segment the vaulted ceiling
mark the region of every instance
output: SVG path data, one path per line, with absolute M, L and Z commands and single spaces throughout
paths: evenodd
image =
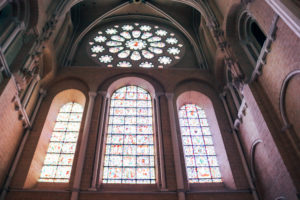
M 86 34 L 96 26 L 98 26 L 110 20 L 114 21 L 118 18 L 138 20 L 150 20 L 155 22 L 168 24 L 182 33 L 189 42 L 188 42 L 191 47 L 191 53 L 196 56 L 191 60 L 196 59 L 196 61 L 192 64 L 194 62 L 186 63 L 181 63 L 185 65 L 194 65 L 194 67 L 198 67 L 204 69 L 208 68 L 206 62 L 204 53 L 201 46 L 201 38 L 199 38 L 199 27 L 201 24 L 201 15 L 199 11 L 190 5 L 187 4 L 180 1 L 165 1 L 161 0 L 141 1 L 115 0 L 103 0 L 99 1 L 91 0 L 86 0 L 74 5 L 71 9 L 71 17 L 74 29 L 74 37 L 76 39 L 70 53 L 69 60 L 73 60 L 78 44 Z

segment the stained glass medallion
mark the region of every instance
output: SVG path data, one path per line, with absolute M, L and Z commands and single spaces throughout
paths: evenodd
M 90 57 L 98 63 L 111 67 L 124 67 L 122 63 L 126 63 L 126 67 L 162 68 L 171 66 L 177 63 L 183 57 L 185 49 L 183 42 L 179 35 L 177 35 L 165 27 L 162 27 L 155 25 L 143 23 L 126 23 L 124 24 L 112 25 L 104 28 L 93 35 L 88 43 L 88 49 Z
M 154 141 L 152 122 L 152 104 L 150 94 L 142 88 L 135 86 L 125 86 L 115 91 L 111 97 L 111 101 L 105 152 L 103 175 L 102 183 L 137 184 L 154 184 L 156 179 L 155 174 L 155 166 Z M 125 27 L 129 29 L 131 27 Z
M 180 108 L 179 113 L 179 117 L 181 132 L 183 147 L 185 158 L 185 162 L 187 173 L 188 179 L 190 183 L 203 183 L 222 182 L 221 175 L 217 158 L 214 148 L 212 137 L 205 113 L 203 109 L 198 106 L 194 104 L 185 104 Z
M 69 182 L 76 146 L 77 141 L 79 132 L 83 109 L 81 105 L 73 102 L 70 102 L 61 107 L 56 120 L 44 162 L 39 180 L 39 182 Z

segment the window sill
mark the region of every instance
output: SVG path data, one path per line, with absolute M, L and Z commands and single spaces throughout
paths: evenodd
M 102 184 L 100 188 L 97 190 L 102 191 L 136 191 L 151 192 L 156 191 L 154 192 L 160 191 L 157 185 L 158 184 L 110 184 L 104 183 L 106 184 Z
M 52 182 L 37 182 L 36 186 L 33 188 L 39 190 L 41 189 L 46 190 L 50 189 L 49 190 L 57 189 L 62 190 L 69 189 L 70 183 L 71 182 L 66 183 Z
M 223 182 L 219 183 L 189 183 L 189 192 L 201 191 L 203 190 L 207 191 L 224 190 L 224 191 L 228 189 L 225 186 Z

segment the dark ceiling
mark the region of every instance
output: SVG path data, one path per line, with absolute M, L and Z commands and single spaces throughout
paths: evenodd
M 122 4 L 130 1 L 127 0 L 86 0 L 74 6 L 71 10 L 71 15 L 73 24 L 76 28 L 79 33 L 83 30 L 95 20 L 104 14 Z M 164 12 L 170 16 L 174 19 L 193 35 L 195 30 L 198 29 L 194 27 L 199 27 L 200 21 L 200 15 L 198 11 L 191 7 L 182 3 L 174 2 L 170 0 L 149 0 L 145 3 L 150 3 Z M 138 4 L 131 3 L 131 6 L 127 6 L 121 13 L 118 13 L 118 15 L 122 15 L 122 14 L 127 16 L 132 15 L 143 15 L 161 17 L 157 12 L 144 5 L 144 3 Z

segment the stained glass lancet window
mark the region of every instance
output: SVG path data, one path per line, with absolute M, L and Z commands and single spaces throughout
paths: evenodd
M 83 108 L 79 103 L 69 102 L 61 107 L 58 114 L 54 127 L 48 148 L 39 180 L 39 182 L 69 182 L 76 146 L 79 132 L 80 126 L 83 110 Z
M 115 91 L 112 96 L 111 100 L 108 129 L 106 144 L 103 179 L 103 183 L 115 183 L 138 184 L 154 184 L 156 180 L 155 175 L 155 166 L 154 143 L 152 121 L 152 103 L 150 94 L 147 91 L 140 87 L 134 86 L 125 86 Z
M 154 68 L 152 67 L 163 68 L 175 64 L 183 57 L 185 48 L 181 37 L 165 27 L 159 27 L 161 26 L 145 23 L 124 23 L 122 24 L 117 24 L 106 27 L 97 31 L 89 40 L 88 49 L 89 56 L 96 62 L 109 67 L 131 67 Z
M 185 158 L 185 162 L 189 183 L 201 183 L 222 182 L 220 171 L 213 143 L 213 140 L 204 110 L 198 106 L 194 104 L 185 104 L 180 108 L 179 113 L 179 117 L 183 147 Z

